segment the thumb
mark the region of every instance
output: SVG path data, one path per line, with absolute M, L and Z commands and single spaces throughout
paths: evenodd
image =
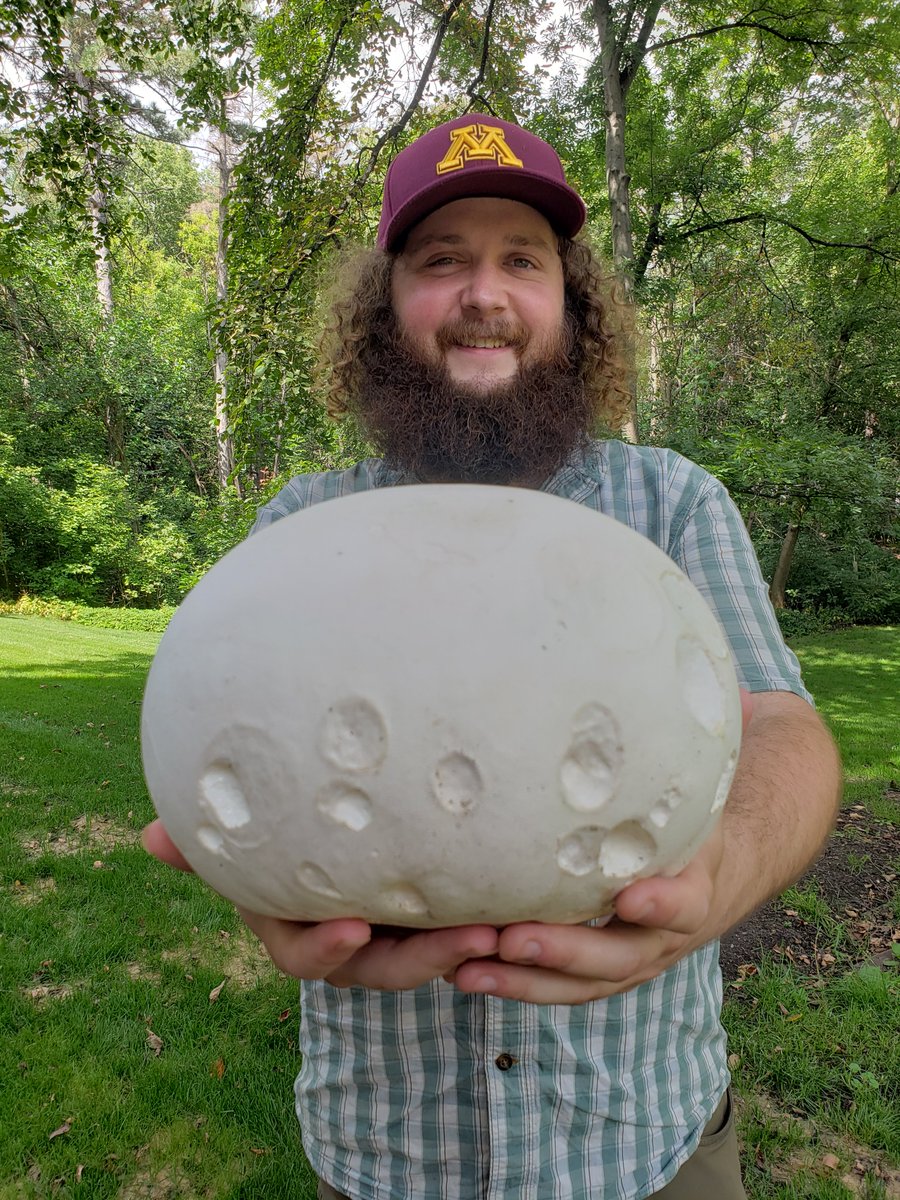
M 141 839 L 144 849 L 164 863 L 176 869 L 192 873 L 193 869 L 175 845 L 171 840 L 160 819 L 157 818 L 145 827 L 142 832 Z

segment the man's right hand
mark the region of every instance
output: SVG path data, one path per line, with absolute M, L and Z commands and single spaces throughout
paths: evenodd
M 318 923 L 296 922 L 237 909 L 249 928 L 260 938 L 277 968 L 300 979 L 323 979 L 337 987 L 361 986 L 376 990 L 407 990 L 450 975 L 465 961 L 497 954 L 499 932 L 491 926 L 469 926 L 381 935 L 361 919 L 341 918 Z M 159 819 L 144 828 L 142 839 L 145 849 L 161 861 L 180 870 L 191 871 L 190 866 L 172 842 Z

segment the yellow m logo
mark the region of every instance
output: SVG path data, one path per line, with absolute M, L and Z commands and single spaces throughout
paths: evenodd
M 437 175 L 462 169 L 469 160 L 493 159 L 501 166 L 523 168 L 524 164 L 509 148 L 501 128 L 477 124 L 451 130 L 451 145 L 444 157 L 436 166 Z

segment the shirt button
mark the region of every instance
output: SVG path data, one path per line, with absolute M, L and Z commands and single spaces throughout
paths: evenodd
M 504 1052 L 497 1056 L 495 1060 L 495 1064 L 500 1071 L 507 1071 L 519 1061 L 508 1053 Z

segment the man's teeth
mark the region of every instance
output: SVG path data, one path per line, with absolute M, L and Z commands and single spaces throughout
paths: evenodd
M 466 341 L 459 344 L 468 348 L 491 349 L 504 348 L 509 344 L 504 340 L 496 339 L 481 338 Z

